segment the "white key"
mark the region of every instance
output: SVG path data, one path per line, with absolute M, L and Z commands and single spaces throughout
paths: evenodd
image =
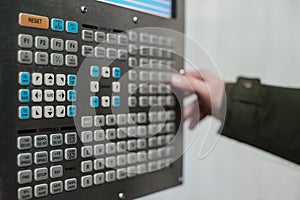
M 37 90 L 36 89 L 32 90 L 32 92 L 31 97 L 33 102 L 41 102 L 42 100 L 42 90 Z
M 35 119 L 41 119 L 42 117 L 42 107 L 40 106 L 34 106 L 31 108 L 32 118 Z
M 44 109 L 44 117 L 47 118 L 53 118 L 54 116 L 54 107 L 52 106 L 45 106 Z
M 81 141 L 84 143 L 88 143 L 93 141 L 93 132 L 91 131 L 83 131 L 81 134 Z
M 102 67 L 102 71 L 101 69 L 102 74 L 101 72 L 103 78 L 109 78 L 110 76 L 110 68 L 108 67 Z
M 56 106 L 56 117 L 61 118 L 65 117 L 66 113 L 65 106 Z
M 121 90 L 121 86 L 120 82 L 113 82 L 112 85 L 112 89 L 113 93 L 119 93 Z
M 44 76 L 44 82 L 46 86 L 53 86 L 54 84 L 54 74 L 48 73 L 47 72 Z
M 56 77 L 56 84 L 59 86 L 65 86 L 66 82 L 66 78 L 65 74 L 57 74 Z
M 95 93 L 98 92 L 99 92 L 99 82 L 97 81 L 91 81 L 90 84 L 90 88 L 91 92 Z
M 110 105 L 110 97 L 108 96 L 103 96 L 102 98 L 101 96 L 101 101 L 102 107 L 109 107 Z
M 66 98 L 64 97 L 66 97 L 65 90 L 57 90 L 56 93 L 56 100 L 59 102 L 64 102 Z
M 54 100 L 54 91 L 52 90 L 45 90 L 44 93 L 44 100 L 47 102 L 53 102 Z
M 41 73 L 33 73 L 32 76 L 32 84 L 36 86 L 41 86 L 43 81 L 43 77 Z

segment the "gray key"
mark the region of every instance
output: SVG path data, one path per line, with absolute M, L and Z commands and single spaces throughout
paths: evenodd
M 136 124 L 137 119 L 136 118 L 136 114 L 134 113 L 129 113 L 127 119 L 128 124 L 132 125 Z
M 150 148 L 158 146 L 157 145 L 157 138 L 156 137 L 152 137 L 148 139 L 148 145 Z
M 99 31 L 95 32 L 95 40 L 97 43 L 101 43 L 105 41 L 105 33 L 103 32 L 97 32 Z
M 150 38 L 150 43 L 154 45 L 158 45 L 159 43 L 158 36 L 156 35 L 152 35 L 151 33 Z
M 36 152 L 34 155 L 34 160 L 35 164 L 39 165 L 42 164 L 46 164 L 48 161 L 48 153 L 47 151 L 43 151 L 41 152 Z
M 116 144 L 114 143 L 109 143 L 107 144 L 106 145 L 106 154 L 112 154 L 116 153 Z
M 137 41 L 138 37 L 137 33 L 133 31 L 131 31 L 128 33 L 129 39 L 130 41 L 135 42 Z
M 107 129 L 106 132 L 106 138 L 108 141 L 116 139 L 116 129 Z
M 112 126 L 116 125 L 116 116 L 114 115 L 107 115 L 106 118 L 106 125 L 108 126 Z
M 166 97 L 166 105 L 169 106 L 175 106 L 176 104 L 176 100 L 174 96 L 170 96 Z
M 122 166 L 126 165 L 127 162 L 126 155 L 121 155 L 117 156 L 117 164 L 118 166 Z
M 59 146 L 63 144 L 63 135 L 60 133 L 56 134 L 52 134 L 50 137 L 50 145 L 53 146 Z
M 138 113 L 137 115 L 137 119 L 138 123 L 146 123 L 147 121 L 147 114 L 145 113 Z
M 83 30 L 82 33 L 82 40 L 88 42 L 93 42 L 94 37 L 92 36 L 94 36 L 93 31 L 87 30 Z
M 93 153 L 93 147 L 91 146 L 83 146 L 81 149 L 81 157 L 83 158 L 87 158 L 92 157 Z
M 105 48 L 103 47 L 95 47 L 94 53 L 96 58 L 105 58 Z
M 128 127 L 127 130 L 128 137 L 137 137 L 137 128 L 133 126 L 132 127 Z
M 99 170 L 104 169 L 105 165 L 104 164 L 104 159 L 102 158 L 100 159 L 98 159 L 94 160 L 94 170 L 98 171 Z
M 67 40 L 66 43 L 66 51 L 69 52 L 76 53 L 78 50 L 78 42 L 74 40 Z
M 19 188 L 18 191 L 18 199 L 21 200 L 27 200 L 32 199 L 32 187 L 22 187 L 24 188 Z
M 83 161 L 81 164 L 81 172 L 84 173 L 90 172 L 93 171 L 93 162 L 91 161 Z
M 51 65 L 56 66 L 62 66 L 64 63 L 64 59 L 62 54 L 52 53 L 51 56 L 50 60 L 51 64 Z
M 128 93 L 131 94 L 135 94 L 137 91 L 137 85 L 135 83 L 132 83 L 128 84 Z
M 155 84 L 150 84 L 149 87 L 149 93 L 152 94 L 157 94 L 158 92 L 158 86 Z
M 94 148 L 94 154 L 95 156 L 99 156 L 104 155 L 105 151 L 105 148 L 103 144 L 97 144 L 99 145 L 95 145 Z
M 155 161 L 153 162 L 148 163 L 148 168 L 149 172 L 152 172 L 157 170 L 157 164 Z
M 24 184 L 32 182 L 32 171 L 30 170 L 25 170 L 23 171 L 19 171 L 18 174 L 18 183 L 20 184 Z
M 137 166 L 137 173 L 139 174 L 143 174 L 147 172 L 147 168 L 145 164 L 141 164 Z
M 18 53 L 18 62 L 22 64 L 31 64 L 33 60 L 33 55 L 31 51 L 19 50 Z
M 166 118 L 168 121 L 172 121 L 176 119 L 176 114 L 174 110 L 170 110 L 169 111 L 168 110 L 166 114 Z
M 143 56 L 149 56 L 149 50 L 150 50 L 148 46 L 140 46 L 139 51 L 140 55 Z
M 108 60 L 109 59 L 116 59 L 117 57 L 117 50 L 112 48 L 107 48 L 106 52 Z
M 77 133 L 75 132 L 68 132 L 70 133 L 66 133 L 65 136 L 65 144 L 70 145 L 76 144 L 77 142 Z
M 81 179 L 81 187 L 84 188 L 91 187 L 93 183 L 93 177 L 90 175 L 86 176 L 83 176 Z
M 153 123 L 158 122 L 158 116 L 157 112 L 149 112 L 148 116 L 149 122 Z
M 118 139 L 123 139 L 127 137 L 127 133 L 126 128 L 122 127 L 124 128 L 118 128 L 117 131 L 117 135 Z
M 133 44 L 130 44 L 128 48 L 129 54 L 133 55 L 137 55 L 137 46 Z
M 137 148 L 140 149 L 145 149 L 147 145 L 146 139 L 139 139 L 137 142 Z
M 125 141 L 120 141 L 122 142 L 118 142 L 117 145 L 117 151 L 118 153 L 122 153 L 126 151 L 127 147 L 126 149 L 127 146 Z
M 64 47 L 64 41 L 61 39 L 56 38 L 52 38 L 51 41 L 51 49 L 55 51 L 63 51 Z
M 148 94 L 149 88 L 148 84 L 140 84 L 139 87 L 139 92 L 142 94 Z
M 59 165 L 55 166 L 50 167 L 50 177 L 54 179 L 55 178 L 59 178 L 63 176 L 63 166 Z
M 118 50 L 118 55 L 117 56 L 119 60 L 127 60 L 128 56 L 128 54 L 127 50 L 123 49 L 119 49 L 121 50 Z
M 137 129 L 137 133 L 138 137 L 145 137 L 147 134 L 147 127 L 145 126 L 138 126 Z
M 104 130 L 95 130 L 94 133 L 94 139 L 96 142 L 103 141 L 104 141 L 105 137 L 105 135 Z
M 121 35 L 118 35 L 118 45 L 125 46 L 129 45 L 128 44 L 128 40 L 127 35 L 123 34 L 119 34 Z
M 18 43 L 19 47 L 24 48 L 31 48 L 33 45 L 33 37 L 31 35 L 23 34 L 19 34 L 18 37 Z
M 107 43 L 113 45 L 115 45 L 117 42 L 117 35 L 115 34 L 108 33 L 107 36 Z
M 78 59 L 76 55 L 66 55 L 66 57 L 65 62 L 66 66 L 71 67 L 76 67 L 78 64 Z
M 26 136 L 22 137 L 18 137 L 17 142 L 17 148 L 20 150 L 24 150 L 31 149 L 32 147 L 32 140 L 31 136 Z
M 73 179 L 69 179 L 65 180 L 65 190 L 68 191 L 72 191 L 77 189 L 77 179 L 75 178 L 71 178 Z
M 139 60 L 140 64 L 140 67 L 143 68 L 148 68 L 149 66 L 149 59 L 144 58 L 140 58 L 140 62 Z
M 59 162 L 63 160 L 63 151 L 61 150 L 54 150 L 50 151 L 50 161 L 53 162 Z
M 65 149 L 65 160 L 73 160 L 77 159 L 77 149 L 75 148 L 67 148 L 69 149 Z
M 127 147 L 128 151 L 132 151 L 136 150 L 137 146 L 136 140 L 129 140 L 127 143 Z
M 148 33 L 140 33 L 140 42 L 145 43 L 149 43 L 150 42 L 150 38 Z
M 37 36 L 35 38 L 35 47 L 38 49 L 47 50 L 49 47 L 49 39 L 47 37 Z
M 153 160 L 157 158 L 157 151 L 155 150 L 149 150 L 148 153 L 148 158 L 149 160 Z
M 42 184 L 40 185 L 36 185 L 34 189 L 35 190 L 34 193 L 35 197 L 39 198 L 42 197 L 47 196 L 48 194 L 48 185 L 46 184 Z
M 105 181 L 104 177 L 104 173 L 97 173 L 99 174 L 94 174 L 94 184 L 97 185 L 103 184 Z
M 137 175 L 137 171 L 135 166 L 129 166 L 131 167 L 127 167 L 128 177 L 133 177 Z
M 61 181 L 58 181 L 50 183 L 50 193 L 53 194 L 57 194 L 63 192 L 63 182 Z
M 153 135 L 158 133 L 158 129 L 156 124 L 149 124 L 148 127 L 148 133 L 149 135 Z
M 113 171 L 107 171 L 105 174 L 106 178 L 106 182 L 112 182 L 116 180 L 116 175 L 115 171 L 111 170 Z
M 150 96 L 149 99 L 149 104 L 150 106 L 154 106 L 158 104 L 158 101 L 157 96 Z
M 34 139 L 34 146 L 37 148 L 44 148 L 48 146 L 48 136 L 46 135 L 37 135 L 39 136 L 35 136 Z
M 84 143 L 89 143 L 93 141 L 93 132 L 91 131 L 85 131 L 81 132 L 81 141 Z
M 120 180 L 125 179 L 127 176 L 126 169 L 122 168 L 123 169 L 118 169 L 117 172 L 117 179 Z
M 141 96 L 143 97 L 139 97 L 139 106 L 142 107 L 147 107 L 149 103 L 148 102 L 148 97 L 146 96 Z
M 91 116 L 82 116 L 81 119 L 81 126 L 84 128 L 89 128 L 93 126 L 93 117 Z
M 38 168 L 40 169 L 35 169 L 34 173 L 34 177 L 36 181 L 40 181 L 47 180 L 48 178 L 48 169 L 46 168 Z
M 105 125 L 105 123 L 104 116 L 102 115 L 98 115 L 100 116 L 95 116 L 94 119 L 94 126 L 97 127 L 101 127 Z
M 82 47 L 82 56 L 87 57 L 93 57 L 93 47 L 92 46 L 84 45 Z
M 114 157 L 109 157 L 104 160 L 106 160 L 105 163 L 106 161 L 105 165 L 106 163 L 106 168 L 112 168 L 116 167 L 116 158 Z
M 138 65 L 137 59 L 134 57 L 130 57 L 128 60 L 128 66 L 132 68 L 139 66 Z
M 170 122 L 166 124 L 166 132 L 169 133 L 173 133 L 176 129 L 176 124 L 171 122 Z
M 146 161 L 147 157 L 147 153 L 144 151 L 140 152 L 138 152 L 137 155 L 137 160 L 138 162 L 142 162 Z
M 117 117 L 117 123 L 119 126 L 122 125 L 126 125 L 127 123 L 127 118 L 126 114 L 118 114 Z
M 31 153 L 25 153 L 23 154 L 19 154 L 17 158 L 18 162 L 18 166 L 21 167 L 26 167 L 31 165 L 32 163 L 32 157 Z
M 149 75 L 148 71 L 140 71 L 139 73 L 139 77 L 140 81 L 141 81 L 145 82 L 149 80 Z
M 137 160 L 137 156 L 136 153 L 130 153 L 129 155 L 128 153 L 127 160 L 128 164 L 135 164 Z
M 159 136 L 157 139 L 157 143 L 160 147 L 161 146 L 165 145 L 166 141 L 166 140 L 165 136 Z
M 128 79 L 131 81 L 136 81 L 137 80 L 137 76 L 138 76 L 136 71 L 134 70 L 130 70 L 128 73 Z

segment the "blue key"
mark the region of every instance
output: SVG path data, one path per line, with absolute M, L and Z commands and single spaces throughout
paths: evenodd
M 20 106 L 19 109 L 19 118 L 23 120 L 31 118 L 30 117 L 30 108 L 27 106 Z
M 120 100 L 120 97 L 118 96 L 114 96 L 112 99 L 113 107 L 120 107 L 120 102 L 121 104 Z
M 70 106 L 68 106 L 67 109 L 67 113 L 68 117 L 75 117 L 76 115 L 76 106 L 72 105 Z
M 61 32 L 64 31 L 64 21 L 61 19 L 53 18 L 51 21 L 51 26 L 52 30 Z
M 91 107 L 94 108 L 98 108 L 99 106 L 99 97 L 95 96 L 94 96 L 92 98 L 91 96 L 90 103 Z
M 31 80 L 30 77 L 30 73 L 26 72 L 20 72 L 19 77 L 19 84 L 23 86 L 27 86 L 29 85 Z
M 68 90 L 68 94 L 67 98 L 69 102 L 75 102 L 77 98 L 77 94 L 75 90 Z
M 30 101 L 30 91 L 26 89 L 23 89 L 19 90 L 19 101 L 22 103 L 26 103 Z
M 72 33 L 78 33 L 78 23 L 73 21 L 67 21 L 66 24 L 66 28 L 67 32 Z
M 98 66 L 91 66 L 90 72 L 91 70 L 91 76 L 95 78 L 99 77 L 100 75 L 100 71 Z
M 77 76 L 75 75 L 68 75 L 68 85 L 72 87 L 76 86 L 77 82 Z
M 113 77 L 116 78 L 120 78 L 121 76 L 121 69 L 117 67 L 114 67 L 113 70 Z

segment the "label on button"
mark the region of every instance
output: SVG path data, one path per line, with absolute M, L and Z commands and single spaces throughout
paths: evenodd
M 19 24 L 22 26 L 34 28 L 44 29 L 48 29 L 49 27 L 49 18 L 47 17 L 35 15 L 24 13 L 20 13 L 19 16 Z

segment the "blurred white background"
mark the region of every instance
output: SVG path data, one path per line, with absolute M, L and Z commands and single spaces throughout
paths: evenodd
M 218 66 L 224 79 L 228 81 L 233 81 L 240 75 L 251 77 L 259 77 L 263 83 L 300 88 L 300 1 L 295 0 L 186 0 L 186 31 L 187 35 L 203 45 Z M 226 138 L 222 138 L 209 156 L 203 160 L 198 159 L 203 132 L 198 131 L 199 137 L 185 154 L 184 173 L 184 185 L 145 197 L 139 200 L 261 200 L 300 200 L 300 167 L 272 155 L 251 147 Z M 186 55 L 188 59 L 193 60 L 197 59 L 197 54 L 186 45 Z M 185 144 L 190 144 L 193 137 L 193 132 L 185 128 Z M 200 125 L 200 130 L 205 130 L 212 119 L 208 119 Z

